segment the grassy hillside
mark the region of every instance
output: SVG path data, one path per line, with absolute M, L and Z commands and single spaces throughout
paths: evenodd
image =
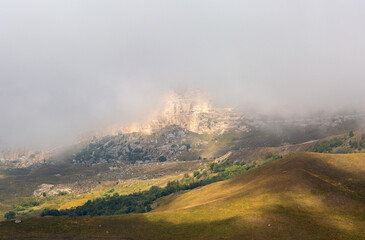
M 339 155 L 311 153 L 300 153 L 274 162 L 252 170 L 232 179 L 216 183 L 159 200 L 157 208 L 150 213 L 114 216 L 69 218 L 65 217 L 53 217 L 25 219 L 22 223 L 6 222 L 0 223 L 0 239 L 56 239 L 119 239 L 302 239 L 365 239 L 365 154 L 354 154 Z
M 167 182 L 182 178 L 185 173 L 199 168 L 201 165 L 209 161 L 200 160 L 198 161 L 172 162 L 149 164 L 135 164 L 126 165 L 117 170 L 110 170 L 109 165 L 105 164 L 92 167 L 79 166 L 63 163 L 52 165 L 46 165 L 39 168 L 31 169 L 14 169 L 4 170 L 0 168 L 0 221 L 2 221 L 5 213 L 12 210 L 18 205 L 25 201 L 38 201 L 40 205 L 32 208 L 28 208 L 24 211 L 18 211 L 17 215 L 38 215 L 42 208 L 67 208 L 81 205 L 91 199 L 103 196 L 105 192 L 113 189 L 120 194 L 127 194 L 148 189 L 151 185 L 164 186 Z M 37 198 L 33 196 L 33 191 L 37 189 L 39 185 L 44 183 L 49 184 L 66 184 L 71 187 L 75 192 L 62 196 L 57 195 Z

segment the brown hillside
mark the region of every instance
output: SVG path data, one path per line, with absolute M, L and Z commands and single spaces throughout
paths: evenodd
M 263 166 L 226 181 L 219 182 L 184 193 L 173 198 L 159 200 L 160 206 L 150 213 L 115 216 L 70 218 L 66 217 L 40 218 L 26 219 L 23 223 L 4 222 L 0 224 L 0 239 L 266 239 L 365 239 L 365 154 L 332 155 L 328 154 L 301 153 Z

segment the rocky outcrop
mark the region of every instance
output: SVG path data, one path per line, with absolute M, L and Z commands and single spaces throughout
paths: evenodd
M 65 185 L 61 185 L 44 184 L 40 184 L 42 185 L 38 186 L 38 189 L 33 192 L 33 194 L 35 197 L 39 197 L 52 196 L 57 195 L 61 193 L 70 193 L 72 192 L 71 188 Z
M 51 151 L 43 151 L 21 150 L 16 150 L 12 149 L 0 148 L 0 162 L 12 164 L 15 167 L 20 168 L 24 168 L 34 166 L 39 166 L 46 163 L 49 160 L 53 154 Z
M 229 129 L 233 129 L 236 131 L 246 131 L 246 125 L 243 119 L 243 115 L 236 112 L 231 108 L 222 108 L 214 107 L 211 101 L 202 93 L 197 91 L 182 95 L 177 94 L 173 92 L 166 96 L 164 109 L 159 113 L 154 115 L 144 123 L 136 123 L 130 126 L 114 131 L 114 134 L 108 134 L 101 137 L 95 137 L 85 143 L 83 150 L 76 154 L 74 158 L 74 164 L 89 165 L 114 162 L 121 162 L 140 163 L 157 161 L 162 156 L 170 161 L 179 160 L 193 160 L 199 158 L 198 151 L 209 142 L 196 138 L 196 134 L 220 134 Z
M 221 133 L 228 129 L 233 128 L 243 130 L 247 127 L 243 123 L 243 116 L 241 113 L 235 112 L 233 108 L 221 108 L 213 106 L 212 102 L 205 95 L 198 91 L 194 91 L 183 95 L 180 95 L 174 92 L 171 93 L 165 97 L 165 107 L 161 112 L 153 116 L 147 122 L 140 124 L 134 124 L 131 126 L 123 128 L 122 133 L 141 132 L 149 134 L 155 131 L 162 128 L 173 125 L 179 126 L 192 132 L 201 134 L 204 133 Z
M 100 138 L 95 137 L 79 152 L 74 157 L 74 163 L 88 166 L 103 163 L 119 163 L 123 162 L 136 163 L 145 163 L 159 161 L 159 158 L 162 156 L 171 161 L 177 160 L 182 153 L 190 152 L 192 147 L 190 143 L 195 134 L 176 125 L 172 125 L 161 129 L 149 135 L 141 133 L 133 133 L 119 134 L 115 136 L 111 135 Z

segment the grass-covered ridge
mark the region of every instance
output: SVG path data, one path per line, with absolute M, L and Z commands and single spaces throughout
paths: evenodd
M 323 141 L 319 142 L 312 146 L 307 149 L 308 152 L 329 153 L 336 153 L 340 154 L 351 153 L 357 153 L 364 152 L 365 148 L 365 133 L 361 133 L 361 135 L 359 132 L 355 134 L 352 130 L 346 135 L 344 135 L 340 137 L 335 137 L 328 140 Z
M 147 213 L 92 217 L 68 217 L 40 218 L 24 219 L 19 225 L 9 221 L 0 223 L 0 239 L 56 239 L 78 239 L 82 237 L 90 239 L 223 239 L 324 239 L 365 239 L 365 154 L 332 154 L 302 153 L 278 160 L 247 172 L 231 179 L 214 183 L 180 194 L 175 194 L 162 198 L 157 208 Z

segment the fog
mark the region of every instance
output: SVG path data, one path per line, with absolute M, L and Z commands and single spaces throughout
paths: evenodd
M 365 2 L 361 0 L 291 1 L 212 1 L 155 1 L 151 0 L 115 1 L 68 0 L 56 1 L 27 1 L 5 0 L 0 2 L 0 144 L 13 146 L 63 144 L 74 141 L 83 133 L 117 123 L 126 123 L 143 119 L 159 102 L 161 96 L 170 90 L 199 89 L 210 94 L 217 103 L 270 114 L 297 114 L 344 109 L 362 109 L 365 98 Z

